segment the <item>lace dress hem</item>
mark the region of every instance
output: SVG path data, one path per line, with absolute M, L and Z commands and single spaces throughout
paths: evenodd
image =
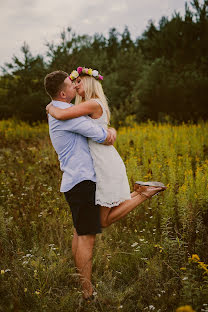
M 109 202 L 105 202 L 101 200 L 97 199 L 96 202 L 96 204 L 101 206 L 106 207 L 113 208 L 111 207 L 117 206 L 126 201 L 127 200 L 131 199 L 131 197 L 127 197 L 129 198 L 124 198 L 120 199 L 117 201 Z

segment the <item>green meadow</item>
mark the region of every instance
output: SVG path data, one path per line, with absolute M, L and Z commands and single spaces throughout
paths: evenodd
M 91 311 L 159 312 L 184 311 L 208 311 L 208 123 L 172 125 L 149 122 L 119 129 L 115 145 L 125 163 L 131 189 L 135 180 L 154 180 L 161 181 L 169 187 L 165 192 L 146 201 L 126 217 L 103 231 L 102 235 L 97 235 L 93 261 L 93 280 L 94 290 L 97 294 L 97 302 L 88 303 L 83 306 L 81 299 L 82 295 L 72 257 L 71 244 L 73 229 L 70 211 L 63 195 L 59 191 L 61 176 L 58 159 L 50 141 L 47 124 L 41 123 L 32 125 L 14 120 L 1 120 L 0 125 L 0 296 L 0 312 L 16 311 L 20 312 Z

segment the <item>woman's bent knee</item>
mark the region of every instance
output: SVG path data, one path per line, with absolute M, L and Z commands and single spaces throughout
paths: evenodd
M 101 227 L 104 228 L 108 227 L 110 224 L 108 221 L 109 220 L 101 220 Z

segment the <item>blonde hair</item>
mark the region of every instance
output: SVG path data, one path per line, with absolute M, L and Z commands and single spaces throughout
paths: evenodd
M 83 98 L 77 94 L 76 97 L 75 101 L 75 105 L 79 104 L 82 102 L 87 101 L 91 99 L 97 98 L 98 99 L 101 101 L 105 108 L 107 113 L 108 123 L 110 123 L 110 112 L 106 96 L 105 95 L 102 86 L 100 82 L 94 78 L 89 76 L 84 76 L 82 77 L 81 77 L 83 84 L 85 92 L 85 94 L 84 98 Z

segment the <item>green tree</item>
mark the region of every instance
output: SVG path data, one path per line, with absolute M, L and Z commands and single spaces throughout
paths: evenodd
M 23 59 L 21 60 L 15 56 L 13 58 L 13 62 L 5 65 L 3 69 L 4 74 L 1 78 L 1 91 L 0 96 L 1 118 L 7 118 L 13 116 L 29 121 L 38 120 L 45 118 L 45 111 L 43 103 L 46 102 L 46 96 L 44 91 L 43 82 L 43 78 L 46 72 L 46 67 L 44 62 L 43 57 L 39 56 L 33 57 L 28 47 L 25 43 L 21 49 L 23 55 Z

